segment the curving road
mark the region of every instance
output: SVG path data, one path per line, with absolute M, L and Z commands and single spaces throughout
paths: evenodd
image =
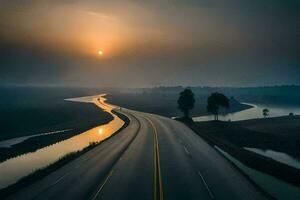
M 126 199 L 130 200 L 165 199 L 232 199 L 266 199 L 263 195 L 237 170 L 233 166 L 196 134 L 180 122 L 161 116 L 122 109 L 122 113 L 128 116 L 130 120 L 128 127 L 100 145 L 37 182 L 23 189 L 8 199 L 91 199 L 117 200 Z

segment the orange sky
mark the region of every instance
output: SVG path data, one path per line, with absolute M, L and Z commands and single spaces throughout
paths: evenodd
M 126 54 L 138 51 L 147 51 L 157 48 L 167 48 L 172 45 L 173 50 L 179 50 L 195 44 L 205 44 L 206 41 L 199 41 L 200 37 L 213 40 L 218 40 L 217 30 L 223 27 L 214 20 L 211 21 L 209 26 L 205 24 L 202 31 L 201 26 L 190 29 L 185 29 L 185 26 L 189 25 L 201 17 L 195 10 L 189 7 L 189 19 L 182 18 L 177 22 L 165 13 L 138 4 L 133 1 L 127 1 L 126 4 L 109 4 L 102 7 L 101 4 L 92 3 L 86 4 L 82 3 L 58 4 L 45 1 L 41 3 L 32 3 L 31 6 L 10 4 L 8 9 L 3 10 L 2 16 L 4 16 L 0 22 L 2 26 L 1 34 L 6 40 L 31 46 L 36 46 L 57 51 L 64 51 L 89 56 L 95 56 L 100 48 L 105 52 L 106 57 L 122 54 Z M 222 36 L 240 34 L 232 30 L 227 30 Z M 169 12 L 173 12 L 173 8 L 169 8 Z M 188 8 L 182 7 L 182 12 Z M 149 44 L 149 48 L 144 47 Z M 154 49 L 152 53 L 156 53 Z
M 82 1 L 76 0 L 61 1 L 39 0 L 18 1 L 2 0 L 0 8 L 0 48 L 2 57 L 0 82 L 8 80 L 14 82 L 21 80 L 27 72 L 27 82 L 45 80 L 56 83 L 51 76 L 60 78 L 60 82 L 77 82 L 90 84 L 123 85 L 123 81 L 135 85 L 180 84 L 227 84 L 231 85 L 237 82 L 241 84 L 252 84 L 257 81 L 251 81 L 258 78 L 262 82 L 270 83 L 274 80 L 264 81 L 263 74 L 268 73 L 277 73 L 278 78 L 283 75 L 285 82 L 292 80 L 291 75 L 295 77 L 299 64 L 299 38 L 297 34 L 298 11 L 297 4 L 289 0 L 262 1 L 258 0 L 221 1 L 199 0 L 155 0 L 151 1 L 135 0 L 111 0 L 107 1 L 89 0 Z M 29 67 L 39 73 L 39 80 L 35 80 L 30 76 Z M 10 53 L 10 48 L 19 53 L 26 62 L 16 58 Z M 99 56 L 98 50 L 104 51 L 103 56 Z M 49 67 L 41 70 L 41 65 Z M 43 72 L 51 70 L 52 74 Z M 20 73 L 18 77 L 14 75 Z

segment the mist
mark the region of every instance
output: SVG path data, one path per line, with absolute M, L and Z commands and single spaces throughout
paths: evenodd
M 114 1 L 29 1 L 25 3 L 13 1 L 2 0 L 0 8 L 0 84 L 35 85 L 81 86 L 112 87 L 116 86 L 131 87 L 140 87 L 166 85 L 248 86 L 290 84 L 300 84 L 299 33 L 300 21 L 299 2 L 290 0 L 258 1 L 231 0 L 226 2 L 204 0 L 200 1 L 136 1 L 132 0 Z M 103 50 L 104 55 L 99 58 L 98 50 Z

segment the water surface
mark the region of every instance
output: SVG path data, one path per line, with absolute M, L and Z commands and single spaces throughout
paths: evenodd
M 74 129 L 63 129 L 65 130 L 60 130 L 48 132 L 37 134 L 25 136 L 9 139 L 5 140 L 1 140 L 0 143 L 0 147 L 11 147 L 11 146 L 22 142 L 30 138 L 36 137 L 44 135 L 48 135 L 52 134 L 61 133 L 73 130 Z
M 245 165 L 238 160 L 233 157 L 226 152 L 216 146 L 214 147 L 220 152 L 228 159 L 233 162 L 236 166 L 246 174 L 257 184 L 274 197 L 278 199 L 291 200 L 300 199 L 300 188 L 286 182 L 280 180 L 274 177 L 264 173 L 251 168 Z
M 100 107 L 111 114 L 115 118 L 107 124 L 96 127 L 68 139 L 46 147 L 40 149 L 34 152 L 25 154 L 14 158 L 9 159 L 1 163 L 0 164 L 0 189 L 5 187 L 16 182 L 23 177 L 30 174 L 38 169 L 45 167 L 62 157 L 69 153 L 80 150 L 88 146 L 92 142 L 99 142 L 109 137 L 120 128 L 122 127 L 124 123 L 121 119 L 111 112 L 114 108 L 114 106 L 105 103 L 105 98 L 101 95 L 97 96 L 83 97 L 82 98 L 66 99 L 70 101 L 75 101 L 89 103 L 93 103 Z
M 273 117 L 286 116 L 290 114 L 288 113 L 292 113 L 296 115 L 300 113 L 300 107 L 290 106 L 279 105 L 259 104 L 253 105 L 255 104 L 243 103 L 248 105 L 253 106 L 252 108 L 224 115 L 219 115 L 219 120 L 228 121 L 236 121 L 252 119 L 263 118 L 262 111 L 265 108 L 269 109 L 270 112 L 268 117 Z M 205 115 L 207 116 L 194 117 L 193 120 L 198 122 L 203 121 L 209 121 L 214 120 L 214 116 L 212 115 Z
M 299 160 L 298 160 L 287 154 L 282 152 L 279 152 L 271 150 L 264 150 L 256 148 L 252 148 L 244 147 L 244 149 L 261 155 L 264 156 L 271 158 L 277 161 L 288 165 L 296 168 L 300 169 L 300 164 Z

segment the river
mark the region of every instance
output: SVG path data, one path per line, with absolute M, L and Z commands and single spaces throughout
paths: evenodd
M 226 157 L 230 160 L 241 170 L 257 184 L 274 197 L 278 199 L 300 199 L 300 189 L 295 186 L 264 173 L 253 169 L 243 164 L 227 153 L 221 149 L 215 146 L 215 148 L 219 151 Z M 300 115 L 300 107 L 292 106 L 275 105 L 263 104 L 251 104 L 245 103 L 252 106 L 252 108 L 237 112 L 219 116 L 219 119 L 225 121 L 235 121 L 255 119 L 259 118 L 263 118 L 262 111 L 265 107 L 270 111 L 268 117 L 275 117 L 286 116 L 292 113 L 296 115 Z M 244 149 L 273 159 L 278 162 L 280 162 L 298 169 L 300 169 L 300 161 L 297 159 L 283 152 L 277 152 L 271 149 L 265 150 L 254 148 L 250 148 L 244 147 Z M 193 120 L 198 122 L 205 121 L 209 121 L 214 119 L 214 115 L 209 115 L 207 116 L 202 116 L 193 118 Z
M 99 142 L 109 137 L 119 129 L 123 126 L 124 122 L 111 111 L 116 107 L 105 103 L 105 99 L 102 94 L 97 96 L 81 97 L 80 98 L 66 99 L 68 101 L 74 101 L 88 103 L 93 103 L 112 115 L 115 118 L 107 124 L 102 125 L 91 129 L 80 134 L 52 145 L 42 148 L 34 152 L 21 155 L 17 157 L 12 158 L 0 163 L 0 189 L 5 187 L 16 182 L 20 179 L 41 168 L 45 167 L 61 158 L 69 153 L 81 150 L 86 147 L 93 142 Z
M 290 114 L 288 113 L 292 113 L 299 116 L 300 112 L 300 107 L 293 106 L 273 105 L 263 104 L 259 104 L 253 105 L 255 104 L 243 103 L 252 106 L 252 108 L 233 113 L 228 114 L 219 116 L 219 119 L 225 121 L 234 121 L 247 120 L 252 119 L 263 118 L 262 111 L 265 108 L 269 109 L 270 112 L 268 117 L 275 117 L 286 116 Z M 271 150 L 266 150 L 251 148 L 247 148 L 245 147 L 246 150 L 251 151 L 256 153 L 273 159 L 279 162 L 281 162 L 296 168 L 300 168 L 300 164 L 299 160 L 296 159 L 289 155 L 282 152 L 277 152 L 270 149 Z M 214 119 L 213 115 L 210 115 L 206 116 L 196 117 L 192 119 L 199 122 L 204 121 L 209 121 Z
M 263 104 L 257 104 L 243 103 L 252 106 L 252 108 L 244 110 L 238 112 L 230 113 L 225 115 L 221 115 L 219 116 L 219 120 L 228 121 L 234 121 L 247 120 L 252 119 L 263 118 L 262 111 L 265 107 L 266 108 L 270 111 L 268 117 L 273 117 L 286 116 L 290 114 L 288 113 L 292 113 L 299 116 L 300 112 L 300 107 L 292 106 L 279 105 Z M 199 122 L 204 121 L 209 121 L 214 119 L 214 115 L 209 115 L 205 116 L 195 117 L 192 119 Z

